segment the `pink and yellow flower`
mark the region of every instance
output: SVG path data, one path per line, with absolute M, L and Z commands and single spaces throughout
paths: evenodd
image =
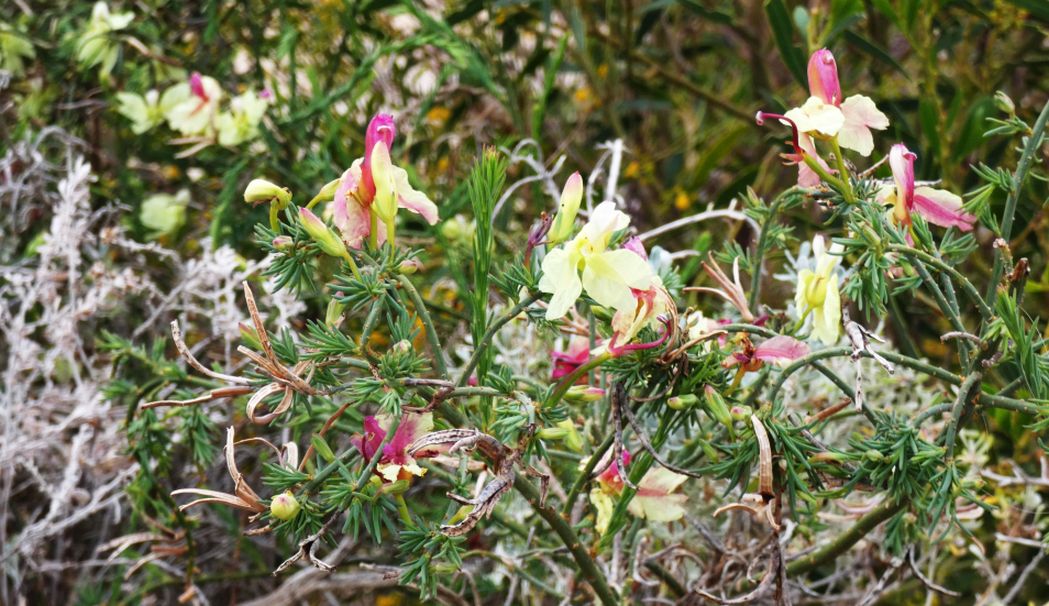
M 390 428 L 393 418 L 387 415 L 369 416 L 365 417 L 363 425 L 363 434 L 351 436 L 351 443 L 361 454 L 366 461 L 371 459 L 381 447 L 383 451 L 374 472 L 386 482 L 394 482 L 423 476 L 426 472 L 407 451 L 409 446 L 416 440 L 433 430 L 432 413 L 417 414 L 405 413 L 392 438 L 384 445 L 382 444 Z M 436 453 L 426 453 L 430 456 Z
M 628 512 L 637 517 L 659 522 L 668 522 L 681 519 L 685 513 L 684 504 L 687 500 L 687 496 L 676 492 L 687 477 L 661 467 L 652 467 L 637 485 L 638 490 L 628 505 Z M 590 500 L 597 513 L 595 528 L 599 534 L 607 531 L 615 505 L 615 501 L 623 491 L 625 484 L 618 462 L 612 462 L 598 475 L 596 485 L 590 492 Z M 622 469 L 629 466 L 631 458 L 629 452 L 622 452 Z
M 390 157 L 390 150 L 396 131 L 392 115 L 379 113 L 372 119 L 366 132 L 364 156 L 355 160 L 339 179 L 331 209 L 333 222 L 339 228 L 346 243 L 352 248 L 360 248 L 366 238 L 370 237 L 373 228 L 377 230 L 376 240 L 379 244 L 385 241 L 397 209 L 402 208 L 419 215 L 432 226 L 438 219 L 437 207 L 424 193 L 414 189 L 410 184 L 407 171 L 394 165 Z M 373 213 L 377 220 L 373 221 Z
M 889 125 L 889 120 L 876 106 L 873 100 L 866 96 L 857 94 L 843 100 L 835 60 L 830 50 L 822 49 L 812 54 L 808 66 L 810 96 L 802 106 L 788 111 L 785 116 L 793 120 L 801 133 L 827 137 L 836 137 L 840 146 L 857 152 L 864 156 L 869 156 L 874 148 L 872 130 L 885 130 Z
M 911 226 L 911 212 L 916 212 L 930 223 L 943 227 L 955 227 L 964 232 L 970 231 L 977 218 L 964 211 L 962 198 L 948 191 L 925 186 L 915 187 L 914 164 L 917 156 L 902 144 L 895 144 L 888 155 L 895 185 L 883 189 L 879 196 L 880 201 L 893 204 L 893 217 L 900 225 Z

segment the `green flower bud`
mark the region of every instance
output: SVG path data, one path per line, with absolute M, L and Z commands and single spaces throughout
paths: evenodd
M 292 199 L 292 195 L 290 191 L 273 183 L 263 179 L 253 179 L 248 185 L 244 193 L 244 199 L 246 203 L 257 204 L 269 202 L 275 203 L 279 209 L 285 208 Z
M 667 403 L 670 408 L 677 410 L 684 410 L 695 406 L 700 400 L 693 394 L 682 394 L 684 395 L 674 396 L 668 399 Z
M 295 517 L 300 509 L 299 503 L 290 490 L 275 496 L 271 499 L 270 511 L 272 516 L 280 520 L 285 521 L 289 520 Z
M 540 439 L 553 441 L 560 440 L 566 437 L 569 433 L 567 429 L 560 427 L 546 427 L 539 430 L 536 434 Z
M 328 255 L 349 260 L 349 254 L 341 238 L 311 211 L 305 208 L 299 208 L 299 214 L 300 224 L 314 241 L 319 245 L 320 249 Z
M 580 175 L 577 171 L 571 175 L 566 183 L 561 196 L 559 208 L 547 237 L 547 241 L 551 246 L 568 239 L 574 229 L 574 222 L 583 196 L 583 183 Z
M 322 202 L 328 202 L 333 200 L 341 179 L 336 179 L 325 184 L 317 194 L 311 199 L 307 205 L 307 208 L 311 208 L 315 205 Z
M 325 325 L 334 327 L 338 325 L 342 318 L 342 315 L 346 306 L 335 299 L 329 301 L 326 311 L 325 318 Z
M 600 388 L 583 385 L 574 385 L 565 393 L 564 400 L 573 403 L 588 403 L 598 401 L 605 397 L 605 390 Z
M 422 263 L 416 259 L 409 259 L 400 263 L 399 268 L 399 273 L 406 275 L 411 275 L 422 269 Z
M 1003 91 L 1000 90 L 995 93 L 994 100 L 995 105 L 999 110 L 1012 116 L 1015 115 L 1015 105 L 1011 98 Z

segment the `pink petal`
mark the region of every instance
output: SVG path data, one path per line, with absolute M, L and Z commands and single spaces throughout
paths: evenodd
M 351 443 L 362 455 L 366 460 L 370 460 L 377 450 L 382 441 L 386 437 L 386 432 L 381 426 L 377 418 L 369 415 L 364 418 L 363 427 L 364 435 L 355 435 L 350 438 Z
M 423 193 L 411 187 L 406 171 L 398 167 L 392 167 L 399 206 L 419 215 L 430 225 L 436 224 L 438 220 L 438 210 L 436 205 Z
M 942 227 L 955 227 L 964 232 L 971 231 L 977 217 L 962 210 L 962 199 L 956 195 L 946 191 L 927 187 L 920 187 L 915 190 L 915 194 L 913 198 L 914 210 L 929 222 Z
M 824 48 L 813 53 L 810 58 L 807 71 L 810 94 L 819 98 L 826 103 L 838 105 L 841 101 L 842 97 L 835 60 L 832 53 Z
M 897 189 L 897 196 L 908 212 L 913 206 L 914 184 L 914 163 L 917 155 L 908 150 L 904 144 L 896 144 L 890 149 L 889 162 Z
M 622 247 L 635 253 L 643 259 L 648 260 L 648 256 L 640 237 L 634 236 L 625 241 L 622 245 Z
M 754 354 L 754 358 L 776 364 L 780 364 L 792 361 L 808 354 L 810 350 L 807 345 L 791 337 L 785 335 L 781 335 L 772 338 L 764 342 L 757 347 Z
M 360 189 L 363 202 L 370 203 L 375 194 L 375 186 L 371 169 L 371 154 L 374 147 L 379 141 L 383 142 L 388 150 L 392 148 L 392 143 L 396 132 L 392 115 L 381 113 L 373 117 L 368 126 L 366 131 L 364 160 L 362 168 L 362 175 Z
M 358 159 L 342 175 L 332 203 L 332 218 L 335 225 L 339 229 L 346 244 L 352 248 L 360 248 L 370 233 L 370 218 L 369 209 L 363 205 L 351 194 L 357 192 L 361 177 L 361 168 L 362 160 Z

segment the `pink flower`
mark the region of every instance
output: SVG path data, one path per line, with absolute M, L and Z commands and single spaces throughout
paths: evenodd
M 902 144 L 894 144 L 889 155 L 889 163 L 892 171 L 895 187 L 883 190 L 880 195 L 882 201 L 893 204 L 893 217 L 900 225 L 911 226 L 911 213 L 915 211 L 930 223 L 943 227 L 955 227 L 964 232 L 970 231 L 977 218 L 961 209 L 964 203 L 960 197 L 950 192 L 925 186 L 915 187 L 914 164 L 917 156 Z
M 419 467 L 414 458 L 407 453 L 408 446 L 433 429 L 432 413 L 420 414 L 404 414 L 392 438 L 383 447 L 382 443 L 392 422 L 392 418 L 386 415 L 365 417 L 363 424 L 363 435 L 355 435 L 350 438 L 351 443 L 361 454 L 366 461 L 371 459 L 382 445 L 382 454 L 374 472 L 388 482 L 394 482 L 400 479 L 409 479 L 413 476 L 423 476 L 426 470 Z M 437 453 L 427 453 L 419 456 L 432 456 Z
M 586 337 L 575 337 L 570 342 L 567 351 L 563 352 L 555 351 L 551 351 L 550 354 L 553 364 L 551 375 L 551 380 L 557 380 L 573 372 L 588 361 L 590 357 L 589 342 Z M 582 376 L 581 380 L 586 380 Z
M 816 150 L 803 150 L 798 134 L 827 139 L 836 139 L 839 145 L 868 157 L 873 150 L 873 137 L 871 130 L 882 130 L 888 127 L 889 121 L 870 98 L 863 95 L 853 95 L 843 100 L 835 59 L 828 49 L 820 49 L 811 55 L 808 67 L 808 73 L 810 97 L 800 106 L 787 111 L 785 115 L 758 113 L 758 124 L 762 123 L 764 118 L 776 118 L 790 123 L 795 132 L 793 147 L 797 156 L 793 163 L 800 163 L 804 158 L 803 151 L 814 156 Z M 804 172 L 799 177 L 799 184 L 813 182 L 813 176 Z
M 734 353 L 722 363 L 725 368 L 741 365 L 745 371 L 754 371 L 760 369 L 765 362 L 780 366 L 788 364 L 808 354 L 810 350 L 806 344 L 786 335 L 779 335 L 765 341 L 755 348 L 751 344 L 748 338 L 743 340 L 743 350 Z
M 379 170 L 387 180 L 388 190 L 396 206 L 419 215 L 432 226 L 438 219 L 437 207 L 425 194 L 412 188 L 405 170 L 392 164 L 389 160 L 389 153 L 396 131 L 392 116 L 388 114 L 378 114 L 370 121 L 365 138 L 365 155 L 355 160 L 339 179 L 332 203 L 332 220 L 339 229 L 346 244 L 352 248 L 360 248 L 371 233 L 372 204 L 376 196 L 375 170 Z M 380 244 L 386 240 L 386 227 L 383 221 L 378 221 L 376 239 Z M 383 166 L 373 166 L 373 158 L 385 159 Z

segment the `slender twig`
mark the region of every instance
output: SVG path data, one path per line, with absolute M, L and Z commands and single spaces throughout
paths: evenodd
M 890 252 L 896 252 L 916 258 L 950 275 L 961 287 L 977 306 L 983 319 L 987 320 L 994 316 L 992 309 L 984 300 L 971 282 L 954 268 L 943 261 L 928 253 L 905 245 L 897 244 L 891 244 L 885 249 Z
M 1047 102 L 1036 120 L 1033 130 L 1022 153 L 1012 180 L 1012 184 L 1008 194 L 1001 222 L 1001 237 L 1006 240 L 1010 238 L 1017 205 L 1032 162 L 1041 145 L 1049 118 L 1049 102 Z M 992 307 L 997 298 L 997 287 L 1004 270 L 1005 254 L 1002 249 L 996 249 L 994 265 L 985 298 L 987 306 Z
M 398 280 L 408 294 L 425 329 L 439 375 L 444 379 L 449 376 L 444 352 L 434 324 L 425 304 L 416 288 L 405 275 L 399 275 Z
M 880 524 L 890 518 L 903 509 L 903 504 L 886 499 L 875 508 L 863 516 L 850 528 L 823 547 L 804 555 L 789 563 L 786 568 L 787 575 L 799 575 L 807 573 L 824 564 L 833 560 L 853 546 Z

